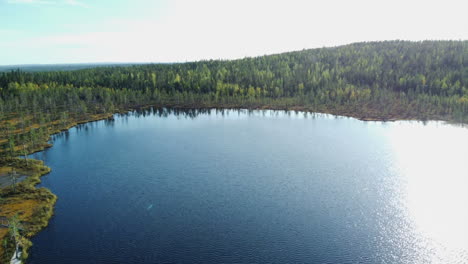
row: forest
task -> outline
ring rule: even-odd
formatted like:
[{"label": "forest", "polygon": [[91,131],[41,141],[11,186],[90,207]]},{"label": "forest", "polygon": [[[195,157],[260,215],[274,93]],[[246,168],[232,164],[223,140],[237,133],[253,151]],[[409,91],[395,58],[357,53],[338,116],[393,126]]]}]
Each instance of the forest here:
[{"label": "forest", "polygon": [[393,120],[397,119],[442,120],[464,123],[468,123],[468,41],[386,41],[382,42],[366,42],[328,48],[321,48],[233,60],[212,60],[182,63],[100,67],[78,70],[31,72],[16,70],[0,73],[0,149],[2,155],[11,157],[32,152],[47,146],[46,141],[50,134],[78,123],[107,117],[114,113],[149,106],[185,108],[237,108],[258,109],[262,108],[300,110],[335,114],[355,117],[365,120]]}]

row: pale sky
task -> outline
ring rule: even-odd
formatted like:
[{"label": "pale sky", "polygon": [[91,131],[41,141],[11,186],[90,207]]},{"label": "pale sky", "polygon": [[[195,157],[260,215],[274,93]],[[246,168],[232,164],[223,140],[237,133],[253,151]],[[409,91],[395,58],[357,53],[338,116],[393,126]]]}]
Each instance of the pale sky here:
[{"label": "pale sky", "polygon": [[0,65],[21,64],[77,63],[98,62],[181,62],[205,59],[231,59],[327,46],[334,46],[363,41],[388,40],[468,40],[468,0],[336,0],[320,1],[290,0],[282,1],[276,0],[113,0],[0,0]]}]

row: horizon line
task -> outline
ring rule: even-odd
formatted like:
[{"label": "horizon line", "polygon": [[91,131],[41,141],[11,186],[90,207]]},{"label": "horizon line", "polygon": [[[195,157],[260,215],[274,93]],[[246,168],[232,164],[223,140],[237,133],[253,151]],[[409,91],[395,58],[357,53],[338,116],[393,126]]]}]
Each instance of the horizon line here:
[{"label": "horizon line", "polygon": [[455,41],[459,42],[468,41],[468,39],[434,39],[414,40],[394,39],[392,40],[380,40],[360,41],[352,42],[344,44],[340,44],[328,46],[324,46],[311,48],[306,48],[293,50],[260,55],[247,56],[236,58],[210,58],[188,61],[177,61],[169,62],[159,61],[161,62],[153,61],[139,61],[141,62],[130,61],[126,62],[122,61],[111,61],[105,62],[101,61],[95,62],[74,62],[66,63],[68,62],[52,63],[33,63],[11,64],[0,64],[0,67],[13,67],[38,66],[48,66],[71,65],[85,65],[100,64],[104,65],[119,64],[131,64],[135,65],[148,64],[176,64],[191,63],[207,61],[232,61],[245,59],[252,58],[257,58],[267,56],[283,54],[287,53],[296,52],[319,49],[330,48],[334,48],[357,44],[366,43],[373,43],[396,42],[414,42],[412,43],[424,42],[431,41],[429,42],[446,41]]}]

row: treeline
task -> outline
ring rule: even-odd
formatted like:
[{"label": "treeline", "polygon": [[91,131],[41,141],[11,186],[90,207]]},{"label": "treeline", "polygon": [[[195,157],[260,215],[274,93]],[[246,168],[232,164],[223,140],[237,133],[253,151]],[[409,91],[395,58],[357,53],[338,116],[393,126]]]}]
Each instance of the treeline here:
[{"label": "treeline", "polygon": [[0,117],[4,140],[11,136],[11,131],[20,129],[26,121],[9,122],[10,129],[6,129],[8,121],[15,117],[20,120],[27,120],[31,124],[57,122],[94,114],[108,113],[146,105],[190,107],[228,107],[297,109],[347,115],[362,118],[387,119],[402,118],[438,119],[468,122],[468,41],[425,41],[421,42],[388,41],[384,42],[359,43],[331,48],[323,48],[228,61],[217,60],[172,64],[156,64],[120,67],[103,67],[73,71],[33,72],[13,71],[0,74]]}]

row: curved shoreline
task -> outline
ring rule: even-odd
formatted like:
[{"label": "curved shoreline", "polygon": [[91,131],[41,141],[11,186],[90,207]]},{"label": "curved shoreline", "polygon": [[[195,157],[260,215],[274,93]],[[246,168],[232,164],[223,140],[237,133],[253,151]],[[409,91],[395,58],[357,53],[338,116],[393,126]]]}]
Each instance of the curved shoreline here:
[{"label": "curved shoreline", "polygon": [[[32,245],[30,238],[48,225],[49,220],[53,214],[54,207],[57,197],[48,189],[35,187],[41,182],[40,178],[52,170],[41,161],[32,159],[25,160],[18,158],[12,158],[8,159],[1,159],[1,165],[8,165],[15,170],[22,171],[29,176],[25,180],[18,184],[1,189],[2,198],[2,213],[9,221],[14,216],[18,217],[19,225],[25,227],[24,231],[17,239],[21,245],[21,260],[27,259],[28,254],[28,248]],[[10,229],[3,229],[1,235],[5,244],[1,251],[1,261],[5,262],[10,260],[16,250],[15,240],[9,236]]]},{"label": "curved shoreline", "polygon": [[[51,168],[45,165],[43,161],[28,158],[27,161],[19,157],[14,158],[5,158],[1,159],[0,166],[9,166],[15,170],[26,170],[29,172],[26,179],[15,186],[17,190],[13,191],[11,186],[0,189],[2,195],[6,201],[2,203],[2,214],[5,208],[15,206],[21,208],[14,210],[18,212],[29,212],[25,215],[31,214],[29,217],[27,233],[21,238],[23,246],[21,252],[21,256],[19,261],[25,261],[28,256],[28,250],[32,245],[31,238],[48,225],[50,219],[54,213],[54,206],[58,197],[48,189],[43,187],[39,188],[35,187],[41,182],[40,178],[50,172]],[[51,136],[67,130],[79,124],[97,121],[107,119],[114,114],[95,115],[94,118],[72,122],[67,126],[54,131],[48,134],[47,142]],[[14,250],[14,245],[11,245],[12,241],[9,239],[4,251],[0,257],[0,261],[10,263],[13,258]],[[54,145],[45,142],[29,152],[28,155],[42,151]],[[35,204],[32,208],[21,206],[22,202],[30,202]],[[38,213],[35,211],[41,211]]]}]

